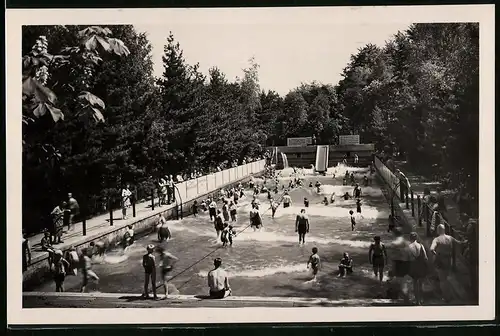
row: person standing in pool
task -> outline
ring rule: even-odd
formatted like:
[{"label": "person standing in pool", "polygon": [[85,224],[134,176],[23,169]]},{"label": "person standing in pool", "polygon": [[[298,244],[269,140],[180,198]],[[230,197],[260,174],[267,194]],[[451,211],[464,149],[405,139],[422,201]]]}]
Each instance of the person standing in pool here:
[{"label": "person standing in pool", "polygon": [[331,196],[330,201],[331,204],[335,203],[335,192],[333,192]]},{"label": "person standing in pool", "polygon": [[198,204],[197,200],[194,200],[193,205],[192,203],[192,208],[193,216],[196,217],[197,217],[198,213]]},{"label": "person standing in pool", "polygon": [[147,253],[143,257],[142,263],[144,270],[144,291],[142,297],[146,299],[149,298],[149,283],[151,282],[153,292],[154,300],[158,300],[156,289],[156,262],[154,254],[153,255],[154,249],[154,245],[151,244],[147,246]]},{"label": "person standing in pool", "polygon": [[290,196],[288,192],[285,192],[283,198],[283,208],[288,208],[292,203],[291,197]]},{"label": "person standing in pool", "polygon": [[80,262],[80,257],[74,246],[71,246],[69,250],[68,250],[66,254],[66,258],[65,258],[69,263],[70,264],[69,271],[70,274],[75,276],[77,275]]},{"label": "person standing in pool", "polygon": [[260,214],[258,205],[254,204],[253,206],[252,204],[252,209],[250,212],[250,225],[254,230],[255,231],[260,230],[262,226],[262,219]]},{"label": "person standing in pool", "polygon": [[54,279],[56,286],[56,292],[64,292],[64,281],[68,270],[70,266],[69,262],[67,260],[63,258],[63,252],[60,250],[56,250],[54,254]]},{"label": "person standing in pool", "polygon": [[91,257],[92,253],[90,249],[85,248],[83,249],[82,250],[81,262],[82,270],[82,277],[83,279],[81,287],[81,292],[84,293],[88,285],[88,282],[89,278],[93,279],[96,283],[97,285],[99,281],[99,277],[96,274],[92,269],[92,261],[90,255]]},{"label": "person standing in pool", "polygon": [[220,236],[221,233],[224,228],[224,219],[220,210],[217,210],[217,215],[215,216],[214,223],[214,227],[216,231],[217,236],[217,240],[219,240]]},{"label": "person standing in pool", "polygon": [[105,252],[106,250],[106,246],[104,242],[102,241],[98,241],[97,243],[93,242],[92,242],[89,244],[90,248],[91,248],[89,252],[90,252],[91,256],[95,254],[99,256],[100,257],[104,257]]},{"label": "person standing in pool", "polygon": [[353,191],[353,194],[354,198],[359,199],[361,196],[361,189],[358,183],[357,182]]},{"label": "person standing in pool", "polygon": [[272,199],[271,202],[271,204],[272,218],[276,217],[275,216],[275,214],[279,206],[279,202],[275,201],[277,200]]},{"label": "person standing in pool", "polygon": [[309,207],[309,201],[306,196],[305,198],[304,196],[304,205],[306,208]]},{"label": "person standing in pool", "polygon": [[374,243],[371,244],[369,250],[369,262],[373,265],[373,269],[375,277],[379,277],[380,282],[384,281],[383,280],[383,273],[387,258],[387,253],[384,245],[381,241],[380,236],[374,236]]},{"label": "person standing in pool", "polygon": [[209,210],[210,220],[214,220],[214,219],[217,215],[216,211],[217,209],[217,205],[214,199],[213,201],[209,201]]},{"label": "person standing in pool", "polygon": [[239,198],[243,197],[244,193],[243,194],[243,189],[241,189],[241,194],[238,190],[234,193],[233,198],[233,200],[235,204],[239,204],[238,203]]},{"label": "person standing in pool", "polygon": [[224,219],[225,222],[228,222],[230,218],[229,212],[228,201],[225,200],[223,205],[222,208],[222,212]]},{"label": "person standing in pool", "polygon": [[230,215],[232,223],[233,221],[234,223],[237,219],[237,209],[235,203],[232,201],[230,201],[229,208]]},{"label": "person standing in pool", "polygon": [[134,233],[133,226],[128,224],[127,229],[124,235],[122,243],[124,250],[125,250],[134,243]]},{"label": "person standing in pool", "polygon": [[208,281],[209,293],[209,297],[213,299],[221,299],[231,295],[231,289],[230,287],[227,273],[220,267],[222,263],[221,257],[214,260],[214,269],[209,272],[207,277]]},{"label": "person standing in pool", "polygon": [[355,229],[356,224],[356,220],[354,214],[354,213],[351,209],[349,212],[350,216],[351,226],[351,230],[354,231]]},{"label": "person standing in pool", "polygon": [[361,202],[359,198],[356,201],[356,208],[357,214],[359,218],[363,218],[361,209]]},{"label": "person standing in pool", "polygon": [[302,209],[300,214],[297,215],[296,219],[295,228],[295,232],[298,232],[299,238],[299,245],[302,244],[300,243],[305,244],[305,236],[309,231],[309,221],[308,217],[305,212],[305,209]]},{"label": "person standing in pool", "polygon": [[165,298],[169,297],[168,296],[168,277],[171,272],[172,271],[175,264],[179,259],[175,256],[167,251],[166,249],[162,247],[158,247],[158,252],[160,253],[161,263],[162,279],[163,285],[165,292]]},{"label": "person standing in pool", "polygon": [[320,193],[321,189],[321,183],[318,181],[316,181],[315,186],[317,190],[317,193]]},{"label": "person standing in pool", "polygon": [[163,215],[159,213],[158,230],[157,235],[159,242],[163,242],[163,240],[167,240],[167,241],[171,239],[171,233],[168,227],[167,222]]},{"label": "person standing in pool", "polygon": [[316,281],[317,274],[321,266],[321,260],[318,254],[318,248],[313,246],[312,250],[312,254],[309,258],[307,265],[307,268],[311,267],[313,274],[313,279],[310,281]]}]

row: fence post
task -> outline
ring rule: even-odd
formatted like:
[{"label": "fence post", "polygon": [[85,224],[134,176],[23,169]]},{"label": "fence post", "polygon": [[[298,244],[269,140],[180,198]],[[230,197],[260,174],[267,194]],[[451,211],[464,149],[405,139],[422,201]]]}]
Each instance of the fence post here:
[{"label": "fence post", "polygon": [[153,211],[155,206],[154,192],[154,188],[152,188],[151,193],[151,205]]},{"label": "fence post", "polygon": [[390,196],[391,200],[390,198],[391,214],[393,219],[395,215],[394,202],[394,198],[395,194],[393,190],[391,188]]},{"label": "fence post", "polygon": [[424,205],[424,209],[426,224],[426,233],[427,237],[431,237],[430,226],[431,228],[431,220],[430,216],[429,209],[428,205]]},{"label": "fence post", "polygon": [[112,196],[108,197],[108,205],[110,217],[110,226],[113,226],[113,212],[112,201],[112,197],[110,197]]},{"label": "fence post", "polygon": [[132,198],[132,204],[133,216],[135,219],[136,215],[136,207],[137,193],[137,189],[136,191],[135,189],[134,194]]},{"label": "fence post", "polygon": [[412,189],[411,191],[411,205],[412,217],[415,217],[415,213],[414,198],[414,194]]},{"label": "fence post", "polygon": [[421,227],[422,227],[422,206],[421,199],[420,195],[417,195],[417,203],[418,221],[418,226]]},{"label": "fence post", "polygon": [[82,231],[83,236],[86,236],[86,210],[85,213],[82,214],[83,217],[82,222],[82,227],[83,233]]},{"label": "fence post", "polygon": [[405,191],[405,196],[406,208],[408,211],[409,207],[409,196],[408,189],[406,186]]}]

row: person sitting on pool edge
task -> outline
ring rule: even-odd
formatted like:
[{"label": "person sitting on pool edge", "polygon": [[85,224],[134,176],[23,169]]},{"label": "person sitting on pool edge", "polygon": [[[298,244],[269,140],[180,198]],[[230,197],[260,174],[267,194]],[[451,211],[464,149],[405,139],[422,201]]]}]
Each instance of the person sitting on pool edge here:
[{"label": "person sitting on pool edge", "polygon": [[343,257],[340,262],[338,268],[339,268],[339,272],[338,277],[343,277],[345,278],[348,274],[352,274],[353,270],[353,263],[352,259],[347,252],[343,252]]},{"label": "person sitting on pool edge", "polygon": [[209,272],[208,275],[209,296],[213,299],[221,299],[231,295],[231,289],[229,285],[228,277],[226,271],[221,268],[222,260],[221,258],[214,258],[214,269]]}]

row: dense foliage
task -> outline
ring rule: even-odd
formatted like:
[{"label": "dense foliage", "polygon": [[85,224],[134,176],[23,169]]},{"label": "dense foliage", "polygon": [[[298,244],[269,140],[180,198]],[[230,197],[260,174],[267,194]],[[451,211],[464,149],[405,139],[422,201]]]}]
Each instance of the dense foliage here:
[{"label": "dense foliage", "polygon": [[132,26],[84,27],[69,26],[23,27],[23,93],[23,119],[25,123],[23,134],[23,226],[29,230],[36,230],[43,226],[43,218],[66,192],[72,192],[90,215],[104,210],[108,196],[113,196],[124,183],[130,183],[137,188],[140,197],[150,192],[159,175],[201,173],[251,160],[263,155],[266,146],[285,145],[287,137],[315,135],[318,143],[335,144],[340,134],[360,134],[363,143],[375,143],[378,151],[385,156],[400,154],[416,168],[427,174],[470,176],[471,193],[477,196],[479,125],[479,28],[477,24],[417,24],[398,34],[384,46],[367,45],[354,54],[344,70],[342,80],[335,85],[316,83],[304,84],[283,96],[273,91],[262,91],[259,84],[258,65],[252,58],[240,78],[229,80],[215,64],[206,77],[196,64],[187,64],[180,46],[172,34],[166,36],[163,60],[164,71],[160,78],[154,78],[150,44],[144,34],[138,34]]}]

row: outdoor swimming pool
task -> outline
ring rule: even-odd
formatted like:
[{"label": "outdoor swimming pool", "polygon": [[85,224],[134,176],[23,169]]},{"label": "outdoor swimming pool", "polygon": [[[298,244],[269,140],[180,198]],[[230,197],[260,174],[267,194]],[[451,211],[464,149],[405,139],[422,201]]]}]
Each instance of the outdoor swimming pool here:
[{"label": "outdoor swimming pool", "polygon": [[[309,170],[304,170],[305,185],[289,191],[293,204],[288,209],[279,208],[273,220],[266,194],[258,195],[264,227],[260,233],[248,228],[236,236],[232,247],[220,248],[221,243],[216,241],[216,234],[207,213],[202,213],[196,218],[191,216],[179,221],[168,221],[173,237],[165,246],[180,259],[172,273],[172,283],[181,294],[203,295],[208,293],[206,275],[213,265],[213,258],[220,257],[223,261],[222,267],[229,272],[233,295],[256,296],[283,296],[322,297],[331,299],[358,298],[374,298],[382,296],[382,289],[372,272],[368,259],[368,248],[375,234],[388,241],[392,235],[386,232],[389,209],[381,190],[373,178],[373,185],[362,188],[362,219],[358,219],[357,231],[351,232],[349,210],[356,211],[355,200],[342,200],[339,196],[347,191],[352,194],[353,187],[341,185],[345,170],[353,171],[360,184],[364,175],[369,175],[368,169],[343,167],[336,167],[336,177],[332,177],[334,168],[330,168],[327,176],[316,176]],[[141,294],[144,280],[142,257],[148,244],[159,245],[155,232],[138,239],[125,253],[119,250],[109,252],[103,260],[96,258],[93,268],[101,279],[98,288],[92,284],[88,286],[88,291]],[[310,219],[310,232],[306,237],[306,246],[299,246],[295,226],[295,216],[303,207],[303,197],[309,198],[310,204],[306,211]],[[245,228],[249,223],[250,204],[252,192],[247,189],[245,198],[239,200],[238,219],[234,227],[237,232]],[[316,282],[310,282],[312,275],[305,267],[313,246],[317,246],[323,263]],[[354,261],[354,274],[344,279],[336,277],[337,267],[343,252],[349,252]],[[67,277],[65,283],[66,291],[79,291],[81,275]],[[336,195],[336,202],[327,206],[320,203],[324,196],[330,197],[333,191]],[[55,284],[49,281],[35,290],[41,291],[54,291]],[[279,183],[288,184],[290,169],[285,169]],[[318,194],[308,183],[322,182],[322,191]],[[274,187],[274,182],[267,180],[267,187]],[[278,194],[273,196],[278,198],[283,192],[280,186]],[[209,257],[196,262],[215,250]],[[262,184],[263,180],[256,179],[256,184]]]}]

